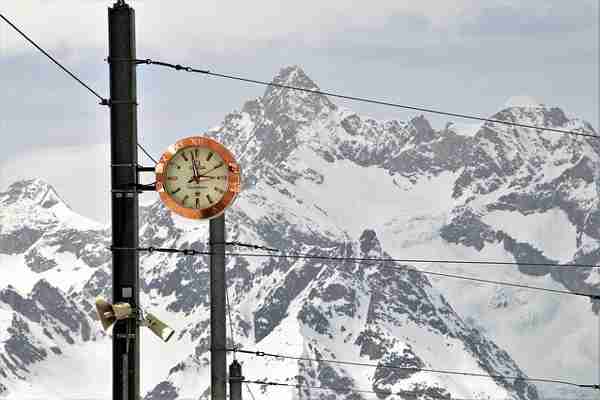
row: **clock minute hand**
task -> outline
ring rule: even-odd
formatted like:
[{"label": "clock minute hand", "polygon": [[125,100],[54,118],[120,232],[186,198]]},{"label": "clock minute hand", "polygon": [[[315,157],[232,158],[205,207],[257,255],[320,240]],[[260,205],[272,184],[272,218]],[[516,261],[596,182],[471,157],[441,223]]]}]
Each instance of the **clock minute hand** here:
[{"label": "clock minute hand", "polygon": [[206,177],[207,175],[208,174],[217,169],[221,167],[222,165],[223,167],[223,163],[220,163],[220,164],[213,168],[208,171],[204,172],[205,173],[198,176],[201,177]]}]

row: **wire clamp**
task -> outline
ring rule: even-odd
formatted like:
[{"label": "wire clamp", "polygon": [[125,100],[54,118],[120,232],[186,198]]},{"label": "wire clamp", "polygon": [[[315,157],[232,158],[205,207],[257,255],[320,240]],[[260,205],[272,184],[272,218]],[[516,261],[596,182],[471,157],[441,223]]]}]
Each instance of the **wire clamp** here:
[{"label": "wire clamp", "polygon": [[135,166],[138,172],[155,172],[155,167],[146,167],[139,165],[137,165]]},{"label": "wire clamp", "polygon": [[139,191],[156,191],[156,185],[154,184],[144,185],[146,184],[135,184],[135,188]]}]

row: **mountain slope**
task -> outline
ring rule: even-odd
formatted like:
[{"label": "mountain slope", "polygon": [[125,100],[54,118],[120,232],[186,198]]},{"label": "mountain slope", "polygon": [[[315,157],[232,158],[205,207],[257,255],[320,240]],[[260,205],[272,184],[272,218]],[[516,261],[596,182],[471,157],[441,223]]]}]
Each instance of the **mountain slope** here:
[{"label": "mountain slope", "polygon": [[[245,188],[227,215],[228,239],[316,255],[546,262],[596,262],[598,230],[595,202],[598,148],[594,140],[484,123],[473,135],[463,135],[450,126],[436,131],[422,115],[407,121],[376,121],[339,108],[323,96],[270,87],[262,97],[248,102],[209,133],[230,148],[241,163]],[[385,369],[382,364],[498,375],[564,377],[586,383],[592,381],[594,312],[599,312],[588,300],[439,279],[430,280],[421,274],[377,264],[239,256],[228,258],[227,275],[236,344],[252,349],[295,356],[378,363],[376,368],[240,355],[246,377],[326,387],[332,390],[319,392],[263,386],[254,391],[258,398],[309,398],[337,394],[336,398],[370,398],[352,390],[392,391],[423,398],[539,399],[535,386],[515,381]],[[98,330],[89,302],[98,294],[110,297],[109,231],[73,214],[48,185],[36,180],[16,183],[0,196],[0,269],[10,272],[0,302],[7,337],[0,352],[7,359],[0,380],[10,397],[46,391],[57,396],[85,390],[87,380],[100,381],[86,392],[104,398],[110,392],[109,372],[104,383],[86,373],[76,388],[56,389],[51,366],[66,365],[67,350],[84,349],[94,355],[87,362],[110,368],[109,339]],[[142,385],[147,400],[206,398],[209,380],[208,273],[206,258],[141,253],[142,305],[176,328],[175,338],[165,346],[143,329],[142,346]],[[414,267],[570,290],[599,290],[598,270],[469,267],[432,263],[408,265]],[[182,220],[157,203],[140,210],[140,245],[146,246],[206,249],[208,224]],[[592,129],[587,123],[568,118],[560,109],[543,107],[509,107],[492,118],[571,129]],[[274,82],[318,88],[299,67],[283,68]],[[27,338],[29,353],[21,357],[7,341],[16,336]],[[62,334],[52,341],[42,331],[56,327],[68,332],[73,344]],[[77,326],[54,309],[66,309],[81,324]],[[539,387],[543,393],[555,394],[558,388]],[[64,352],[55,356],[50,349],[56,345]],[[549,340],[555,341],[551,352],[543,345]],[[578,332],[567,332],[567,326],[578,326]],[[84,320],[91,328],[85,335]]]}]

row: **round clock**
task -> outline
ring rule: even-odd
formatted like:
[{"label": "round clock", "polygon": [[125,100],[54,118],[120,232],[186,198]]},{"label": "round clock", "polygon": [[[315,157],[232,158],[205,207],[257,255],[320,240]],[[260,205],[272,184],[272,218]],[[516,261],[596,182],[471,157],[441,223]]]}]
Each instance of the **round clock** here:
[{"label": "round clock", "polygon": [[156,189],[159,193],[161,199],[166,206],[179,215],[193,219],[208,219],[218,216],[223,213],[226,208],[231,205],[240,190],[240,168],[233,156],[222,144],[210,138],[204,137],[189,137],[178,141],[169,147],[160,159],[155,169],[156,175]]}]

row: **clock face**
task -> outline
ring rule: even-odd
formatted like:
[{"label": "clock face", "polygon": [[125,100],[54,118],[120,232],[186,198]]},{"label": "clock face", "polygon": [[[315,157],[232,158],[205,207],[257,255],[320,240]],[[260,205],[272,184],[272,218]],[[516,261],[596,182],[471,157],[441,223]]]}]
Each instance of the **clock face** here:
[{"label": "clock face", "polygon": [[201,137],[193,137],[180,140],[167,151],[162,157],[156,168],[157,182],[157,188],[164,203],[175,212],[186,217],[196,219],[210,218],[220,215],[232,202],[239,191],[240,181],[239,167],[228,150],[219,143],[209,138]]}]

